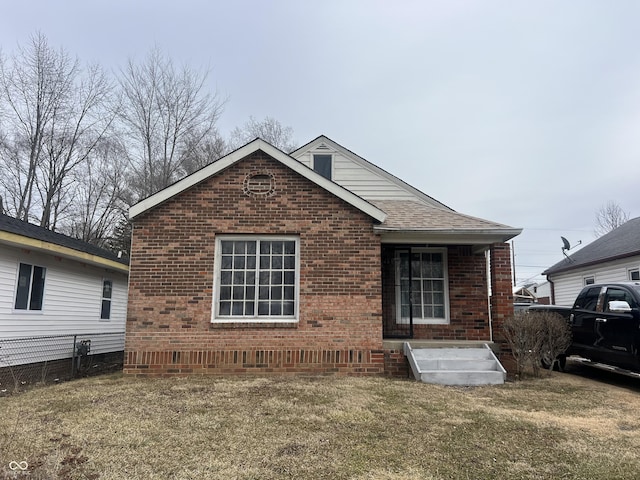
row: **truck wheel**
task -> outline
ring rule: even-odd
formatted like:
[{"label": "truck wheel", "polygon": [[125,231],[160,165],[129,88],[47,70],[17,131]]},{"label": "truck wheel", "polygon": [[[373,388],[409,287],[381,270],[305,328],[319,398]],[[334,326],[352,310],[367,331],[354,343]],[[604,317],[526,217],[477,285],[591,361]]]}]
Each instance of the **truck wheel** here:
[{"label": "truck wheel", "polygon": [[[550,369],[551,365],[554,364],[556,359],[552,358],[550,354],[548,353],[543,353],[541,359],[541,363],[542,367],[546,369]],[[555,369],[555,364],[554,367]]]},{"label": "truck wheel", "polygon": [[550,355],[546,354],[548,355],[543,355],[541,359],[541,363],[542,367],[546,369],[550,369],[550,368],[553,363],[553,370],[558,371],[564,372],[566,364],[566,355],[560,355],[554,359],[551,359]]},{"label": "truck wheel", "polygon": [[559,371],[563,372],[565,371],[566,363],[566,359],[567,359],[566,355],[559,355],[556,360],[558,369]]}]

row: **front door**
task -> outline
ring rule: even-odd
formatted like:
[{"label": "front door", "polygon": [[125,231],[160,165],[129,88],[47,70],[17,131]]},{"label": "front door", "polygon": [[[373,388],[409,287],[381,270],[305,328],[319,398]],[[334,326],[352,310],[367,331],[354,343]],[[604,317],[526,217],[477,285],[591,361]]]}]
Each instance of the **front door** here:
[{"label": "front door", "polygon": [[398,246],[384,245],[382,251],[383,323],[383,334],[385,338],[413,338],[415,324],[444,324],[448,322],[447,279],[446,249],[411,246]]},{"label": "front door", "polygon": [[413,248],[409,250],[397,252],[398,260],[397,265],[399,282],[396,293],[397,299],[397,321],[402,324],[409,323],[440,323],[446,321],[447,315],[445,255],[441,249]]}]

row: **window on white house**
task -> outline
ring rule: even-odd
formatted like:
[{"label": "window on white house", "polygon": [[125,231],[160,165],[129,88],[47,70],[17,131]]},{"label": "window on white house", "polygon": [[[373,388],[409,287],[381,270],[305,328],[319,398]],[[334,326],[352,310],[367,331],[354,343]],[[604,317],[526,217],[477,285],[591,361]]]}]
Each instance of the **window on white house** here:
[{"label": "window on white house", "polygon": [[411,317],[414,323],[448,323],[448,297],[446,251],[433,249],[413,249],[406,252],[398,252],[398,276],[401,281],[397,291],[400,311],[399,319],[400,323],[408,323]]},{"label": "window on white house", "polygon": [[640,281],[640,269],[629,269],[628,272],[628,276],[630,281]]},{"label": "window on white house", "polygon": [[215,270],[216,274],[214,310],[214,321],[295,321],[297,314],[298,280],[299,276],[298,239],[290,237],[283,238],[263,237],[217,237],[216,244]]},{"label": "window on white house", "polygon": [[332,155],[324,154],[314,154],[313,157],[313,170],[315,171],[327,179],[332,180]]},{"label": "window on white house", "polygon": [[584,286],[594,284],[595,282],[595,277],[593,276],[587,276],[583,277],[583,284]]},{"label": "window on white house", "polygon": [[24,263],[20,263],[19,268],[15,305],[15,309],[20,310],[42,310],[45,278],[47,268]]},{"label": "window on white house", "polygon": [[103,280],[102,292],[101,313],[100,319],[105,320],[110,319],[111,308],[112,296],[112,289],[113,285],[111,280]]}]

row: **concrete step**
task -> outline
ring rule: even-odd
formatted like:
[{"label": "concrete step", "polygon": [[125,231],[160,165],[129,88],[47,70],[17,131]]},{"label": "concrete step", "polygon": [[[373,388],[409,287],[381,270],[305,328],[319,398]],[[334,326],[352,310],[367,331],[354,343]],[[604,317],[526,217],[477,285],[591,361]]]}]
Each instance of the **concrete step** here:
[{"label": "concrete step", "polygon": [[413,348],[414,355],[416,359],[469,359],[474,360],[489,359],[493,359],[492,350],[483,347],[481,348]]},{"label": "concrete step", "polygon": [[433,383],[447,385],[478,385],[503,384],[506,377],[506,372],[489,346],[485,344],[483,348],[412,348],[410,342],[406,342],[403,347],[416,379],[426,383]]},{"label": "concrete step", "polygon": [[468,386],[491,385],[503,384],[505,379],[501,371],[455,371],[439,370],[437,371],[426,371],[421,373],[420,379],[423,383],[427,383],[445,385]]},{"label": "concrete step", "polygon": [[492,359],[486,359],[474,360],[463,358],[444,358],[442,359],[416,359],[416,362],[420,370],[444,370],[467,371],[492,371],[497,370],[497,361]]}]

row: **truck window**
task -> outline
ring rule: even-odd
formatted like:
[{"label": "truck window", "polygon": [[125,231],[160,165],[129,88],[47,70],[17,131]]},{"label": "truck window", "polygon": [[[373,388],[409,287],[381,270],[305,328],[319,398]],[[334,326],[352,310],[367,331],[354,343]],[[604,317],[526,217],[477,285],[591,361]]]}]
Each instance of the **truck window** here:
[{"label": "truck window", "polygon": [[583,309],[593,311],[595,311],[598,302],[598,298],[600,293],[600,287],[594,287],[582,291],[576,300],[574,307],[578,309]]},{"label": "truck window", "polygon": [[624,290],[616,288],[608,288],[606,294],[604,307],[605,311],[609,311],[608,308],[610,301],[626,301],[632,308],[636,307],[635,302],[630,293]]}]

